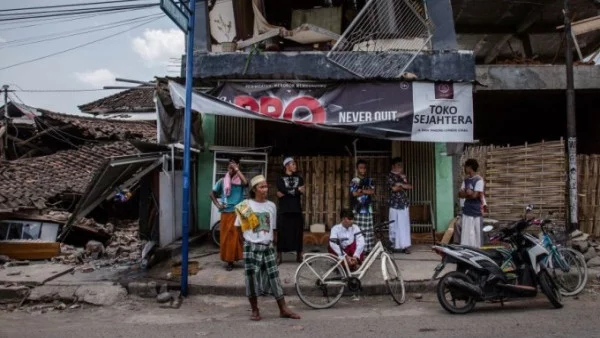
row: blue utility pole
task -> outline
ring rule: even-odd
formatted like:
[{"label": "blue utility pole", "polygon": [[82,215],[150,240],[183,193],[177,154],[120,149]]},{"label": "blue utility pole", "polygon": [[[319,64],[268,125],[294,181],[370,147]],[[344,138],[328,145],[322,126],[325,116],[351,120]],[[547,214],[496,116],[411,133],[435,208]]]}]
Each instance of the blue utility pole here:
[{"label": "blue utility pole", "polygon": [[188,296],[188,259],[190,200],[190,180],[191,134],[191,105],[192,99],[193,77],[194,36],[196,0],[189,0],[189,14],[187,34],[186,63],[186,84],[184,122],[184,150],[183,183],[182,216],[182,249],[181,282],[181,292],[183,296]]}]

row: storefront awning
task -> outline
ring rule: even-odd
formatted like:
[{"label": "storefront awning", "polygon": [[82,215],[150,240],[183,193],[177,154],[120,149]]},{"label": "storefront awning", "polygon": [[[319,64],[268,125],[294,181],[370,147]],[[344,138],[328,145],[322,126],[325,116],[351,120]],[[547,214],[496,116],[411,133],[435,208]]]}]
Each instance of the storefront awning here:
[{"label": "storefront awning", "polygon": [[[383,139],[428,142],[473,142],[473,118],[472,83],[430,82],[416,82],[382,82],[333,84],[306,82],[269,82],[225,83],[216,90],[214,96],[195,92],[192,96],[192,110],[206,114],[255,119],[297,124],[310,127]],[[182,109],[185,105],[185,87],[173,81],[169,81],[169,90],[174,106]]]}]

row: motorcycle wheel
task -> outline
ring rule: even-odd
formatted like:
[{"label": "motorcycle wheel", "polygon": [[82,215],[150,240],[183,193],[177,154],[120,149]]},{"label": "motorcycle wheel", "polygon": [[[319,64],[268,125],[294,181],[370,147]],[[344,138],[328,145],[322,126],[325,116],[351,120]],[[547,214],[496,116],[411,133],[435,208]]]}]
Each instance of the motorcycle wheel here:
[{"label": "motorcycle wheel", "polygon": [[538,280],[542,291],[547,297],[551,303],[555,308],[563,308],[562,297],[559,287],[554,281],[548,272],[548,271],[543,269],[539,272],[538,276]]},{"label": "motorcycle wheel", "polygon": [[[462,280],[469,283],[473,283],[472,279],[464,273],[457,271],[451,271],[443,276],[440,280],[437,286],[437,294],[438,300],[443,308],[450,313],[455,314],[465,314],[471,312],[475,306],[476,302],[475,298],[468,296],[463,296],[458,299],[455,298],[456,292],[450,289],[447,284],[447,280],[451,277]],[[465,304],[464,306],[457,306],[456,300],[464,300]],[[446,297],[448,293],[453,297],[450,301]]]}]

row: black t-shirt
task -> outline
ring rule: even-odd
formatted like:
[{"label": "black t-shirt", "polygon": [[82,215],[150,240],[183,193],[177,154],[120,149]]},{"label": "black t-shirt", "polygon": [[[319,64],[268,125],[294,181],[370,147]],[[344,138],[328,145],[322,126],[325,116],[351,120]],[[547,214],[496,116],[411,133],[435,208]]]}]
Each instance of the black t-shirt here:
[{"label": "black t-shirt", "polygon": [[288,175],[284,174],[277,178],[277,187],[278,191],[284,194],[285,196],[279,198],[279,204],[278,208],[280,213],[298,213],[302,212],[301,203],[301,194],[298,188],[304,185],[304,181],[302,177],[296,174]]}]

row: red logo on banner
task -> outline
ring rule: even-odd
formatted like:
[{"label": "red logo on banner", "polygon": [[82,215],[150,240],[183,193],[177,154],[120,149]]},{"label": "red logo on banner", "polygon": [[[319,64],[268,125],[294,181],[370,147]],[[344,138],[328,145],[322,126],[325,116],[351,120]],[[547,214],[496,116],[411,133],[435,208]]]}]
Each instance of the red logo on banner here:
[{"label": "red logo on banner", "polygon": [[435,99],[454,99],[454,95],[453,84],[450,82],[436,82],[434,86],[435,86]]},{"label": "red logo on banner", "polygon": [[282,119],[302,123],[326,123],[326,112],[318,100],[309,96],[300,96],[293,99],[286,104],[279,97],[269,96],[262,96],[258,101],[253,97],[246,95],[242,95],[234,97],[234,104],[248,110],[274,118]]}]

